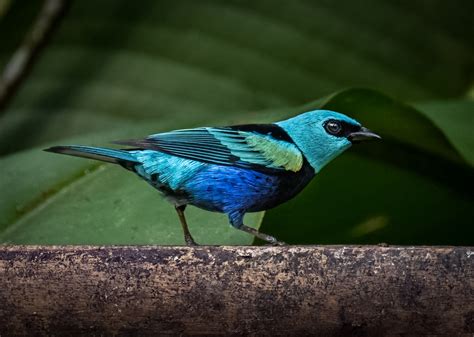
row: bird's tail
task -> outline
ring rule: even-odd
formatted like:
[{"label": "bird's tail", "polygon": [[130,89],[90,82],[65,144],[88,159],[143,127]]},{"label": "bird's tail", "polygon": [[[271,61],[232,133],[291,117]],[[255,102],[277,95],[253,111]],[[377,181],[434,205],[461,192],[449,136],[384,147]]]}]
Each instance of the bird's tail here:
[{"label": "bird's tail", "polygon": [[139,162],[132,154],[125,150],[114,149],[95,147],[76,145],[70,145],[68,146],[54,146],[50,148],[44,150],[44,151],[57,153],[64,154],[97,160],[112,163],[119,164],[126,167],[130,167],[129,166]]}]

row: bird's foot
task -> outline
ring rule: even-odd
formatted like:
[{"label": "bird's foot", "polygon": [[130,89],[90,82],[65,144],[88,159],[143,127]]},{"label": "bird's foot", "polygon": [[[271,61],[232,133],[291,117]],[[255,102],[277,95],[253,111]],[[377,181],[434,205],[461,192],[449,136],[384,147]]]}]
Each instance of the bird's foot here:
[{"label": "bird's foot", "polygon": [[195,242],[193,238],[190,236],[185,236],[185,241],[187,246],[199,246],[199,244]]},{"label": "bird's foot", "polygon": [[276,245],[274,246],[281,245],[286,245],[286,243],[279,241],[274,237],[270,235],[260,232],[254,228],[243,225],[242,224],[239,228],[239,229],[251,234],[258,238],[267,242],[272,245]]},{"label": "bird's foot", "polygon": [[186,205],[182,205],[178,206],[175,206],[175,208],[179,217],[182,227],[185,241],[187,246],[198,246],[198,245],[194,240],[188,228],[188,226],[185,218],[184,211],[186,207]]},{"label": "bird's foot", "polygon": [[288,244],[282,241],[277,240],[275,237],[269,235],[265,235],[267,236],[267,240],[266,238],[265,241],[269,242],[269,245],[278,246],[283,246],[288,245]]}]

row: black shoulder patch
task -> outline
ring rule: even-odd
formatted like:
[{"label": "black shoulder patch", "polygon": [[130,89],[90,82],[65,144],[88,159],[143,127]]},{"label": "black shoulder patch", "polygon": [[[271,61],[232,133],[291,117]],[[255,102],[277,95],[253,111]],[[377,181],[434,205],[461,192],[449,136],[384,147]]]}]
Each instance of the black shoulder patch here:
[{"label": "black shoulder patch", "polygon": [[288,135],[286,131],[279,126],[275,124],[243,124],[245,125],[240,125],[228,126],[227,128],[234,130],[240,131],[255,132],[265,135],[269,135],[278,140],[286,141],[294,144],[294,142],[290,136]]}]

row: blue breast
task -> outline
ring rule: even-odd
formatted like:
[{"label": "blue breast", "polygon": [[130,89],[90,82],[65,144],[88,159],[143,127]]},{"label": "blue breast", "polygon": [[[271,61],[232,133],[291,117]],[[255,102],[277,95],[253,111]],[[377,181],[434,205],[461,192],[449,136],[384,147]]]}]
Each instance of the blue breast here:
[{"label": "blue breast", "polygon": [[304,188],[314,175],[314,169],[305,161],[302,169],[298,172],[282,172],[278,174],[265,173],[238,167],[209,164],[182,158],[152,150],[130,151],[142,164],[135,167],[136,173],[169,197],[175,197],[180,200],[184,200],[188,203],[207,210],[228,213],[240,213],[261,211],[272,208],[286,201],[294,196]]},{"label": "blue breast", "polygon": [[309,165],[305,165],[303,169],[298,173],[290,172],[286,172],[276,175],[259,172],[248,169],[238,168],[227,166],[210,165],[199,171],[192,179],[185,183],[184,188],[192,198],[189,202],[201,208],[213,211],[217,211],[226,213],[241,212],[253,212],[260,211],[272,208],[290,199],[298,193],[304,188],[314,175],[314,172]]}]

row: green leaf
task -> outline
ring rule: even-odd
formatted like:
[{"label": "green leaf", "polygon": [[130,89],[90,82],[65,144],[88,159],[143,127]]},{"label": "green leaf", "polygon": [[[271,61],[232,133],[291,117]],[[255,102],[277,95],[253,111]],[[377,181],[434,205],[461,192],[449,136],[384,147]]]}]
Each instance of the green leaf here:
[{"label": "green leaf", "polygon": [[428,117],[440,128],[445,132],[447,138],[465,159],[474,167],[474,139],[473,135],[474,115],[474,101],[434,101],[416,104],[415,105],[420,111]]},{"label": "green leaf", "polygon": [[[357,118],[366,126],[382,135],[383,141],[359,144],[327,166],[301,194],[291,201],[273,210],[267,211],[261,230],[272,234],[282,240],[292,243],[375,243],[385,242],[393,244],[452,244],[469,245],[473,243],[474,231],[474,219],[472,187],[473,176],[472,161],[472,132],[469,133],[474,111],[471,103],[434,103],[423,107],[431,113],[422,113],[411,107],[369,90],[355,89],[338,93],[325,100],[306,105],[304,110],[311,106],[333,109]],[[457,112],[450,115],[440,113],[450,107]]]},{"label": "green leaf", "polygon": [[[463,97],[472,89],[473,49],[472,0],[462,0],[453,4],[440,0],[429,3],[368,0],[364,3],[328,1],[176,1],[142,1],[139,7],[127,1],[106,0],[95,3],[84,1],[74,2],[9,107],[0,118],[0,162],[2,169],[0,209],[0,240],[23,243],[182,243],[179,224],[171,206],[160,200],[158,194],[128,173],[110,165],[97,167],[93,162],[43,153],[37,146],[50,142],[95,144],[109,140],[132,137],[174,128],[276,120],[312,107],[326,107],[354,116],[385,137],[383,142],[360,145],[334,162],[294,201],[268,213],[263,228],[290,242],[319,242],[470,243],[473,216],[467,205],[472,204],[472,137],[467,126],[472,125],[472,113],[463,108],[457,113],[447,115],[438,110],[441,105],[421,106],[423,113],[371,90],[346,90],[301,108],[302,104],[345,87],[356,86],[373,87],[405,100],[436,99]],[[5,64],[22,39],[41,5],[33,1],[14,1],[0,21],[0,65]],[[229,227],[223,216],[190,209],[190,226],[197,239],[204,243],[248,244],[252,238]]]},{"label": "green leaf", "polygon": [[[416,110],[371,90],[351,89],[300,108],[261,113],[246,122],[268,122],[284,118],[311,107],[333,108],[358,118],[383,136],[384,141],[363,144],[344,155],[319,174],[311,185],[293,201],[267,213],[262,229],[292,243],[390,242],[397,243],[467,243],[471,237],[473,215],[470,207],[472,200],[464,184],[472,173],[457,151],[447,140],[439,128]],[[6,157],[1,163],[6,173],[1,188],[7,192],[0,213],[7,215],[7,221],[1,225],[4,229],[1,240],[19,243],[155,243],[167,244],[182,243],[181,230],[172,206],[160,199],[158,193],[130,174],[112,165],[98,166],[91,161],[54,155],[35,150]],[[200,242],[218,244],[247,244],[252,241],[249,236],[229,227],[224,216],[190,208],[190,227]],[[61,143],[77,143],[96,144],[107,140],[148,133],[149,124],[130,130],[121,130]],[[445,226],[452,214],[456,214],[456,226]],[[258,226],[261,214],[247,220]],[[402,128],[394,124],[402,120],[411,126]]]}]

